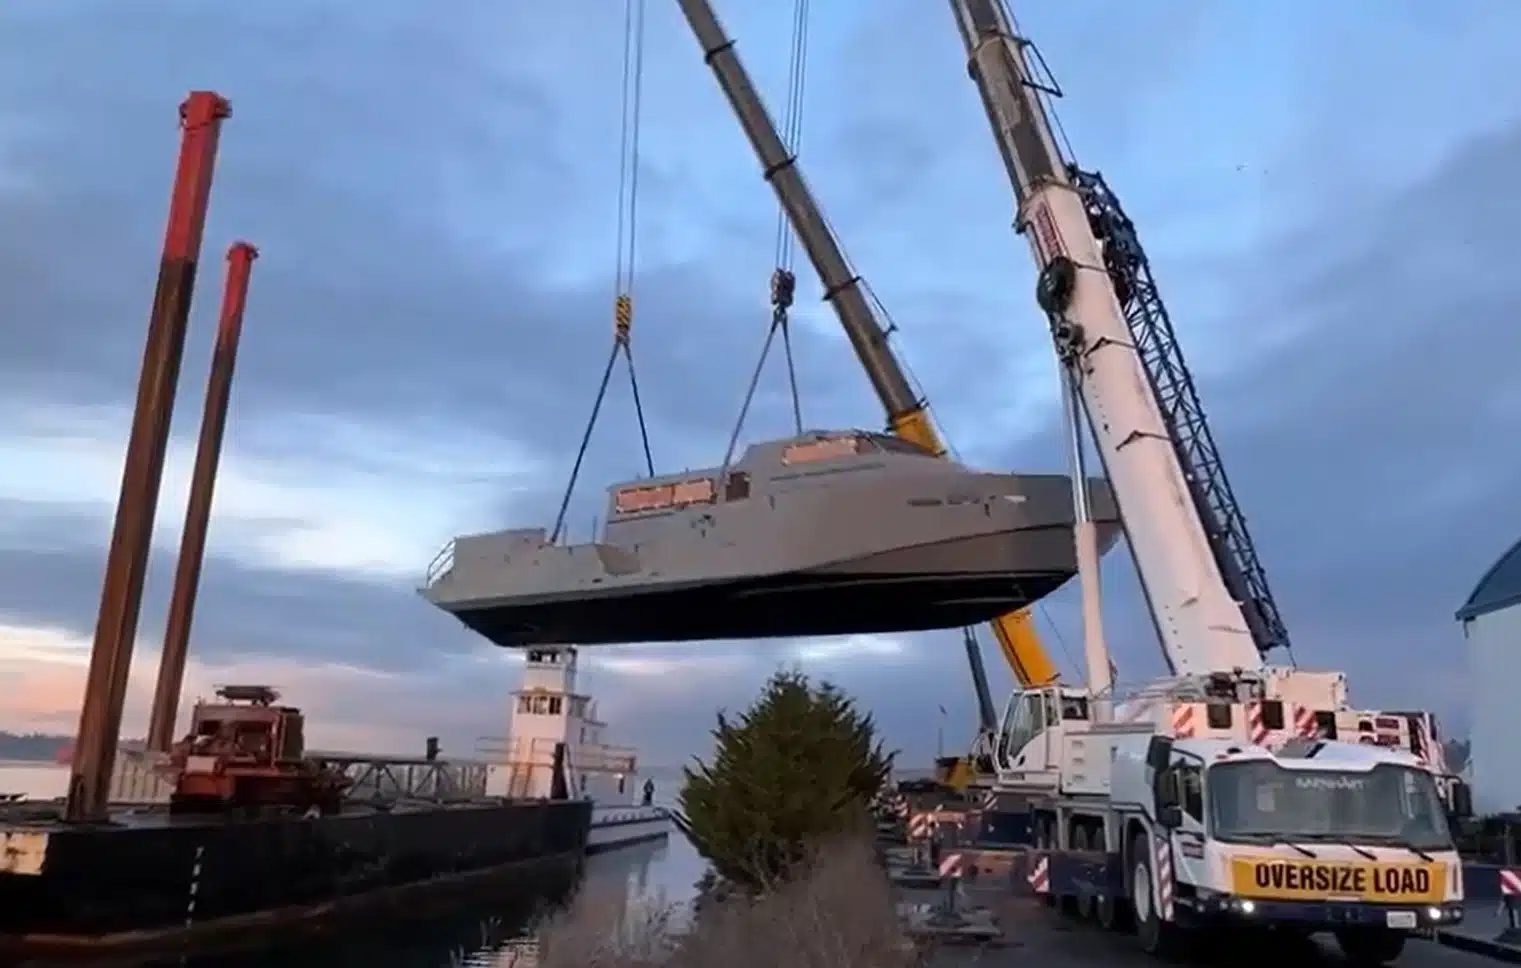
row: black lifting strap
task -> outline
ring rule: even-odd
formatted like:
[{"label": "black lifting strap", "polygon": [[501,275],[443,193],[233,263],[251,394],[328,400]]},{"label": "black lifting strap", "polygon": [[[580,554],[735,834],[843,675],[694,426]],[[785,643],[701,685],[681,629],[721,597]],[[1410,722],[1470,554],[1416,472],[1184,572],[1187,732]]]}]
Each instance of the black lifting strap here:
[{"label": "black lifting strap", "polygon": [[782,334],[796,434],[802,435],[801,407],[791,343],[788,313],[795,289],[795,277],[787,269],[777,268],[772,276],[772,319],[729,439],[721,466],[727,468],[731,462],[760,381],[769,353],[778,332]]},{"label": "black lifting strap", "polygon": [[550,539],[551,544],[557,542],[562,533],[570,501],[602,406],[606,396],[615,364],[620,354],[626,361],[632,395],[648,474],[654,476],[652,453],[629,337],[632,312],[631,302],[627,296],[619,296],[615,308],[615,336],[567,485],[565,489]]}]

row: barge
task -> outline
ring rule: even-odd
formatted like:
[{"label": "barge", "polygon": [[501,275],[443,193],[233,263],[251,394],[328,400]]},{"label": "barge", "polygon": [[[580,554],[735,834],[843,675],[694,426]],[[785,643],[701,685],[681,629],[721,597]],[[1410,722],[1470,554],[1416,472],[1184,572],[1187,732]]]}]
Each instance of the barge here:
[{"label": "barge", "polygon": [[169,765],[177,777],[170,803],[113,809],[108,822],[65,824],[57,803],[24,802],[0,807],[0,964],[81,962],[263,945],[351,917],[394,917],[436,913],[473,898],[497,898],[532,905],[563,896],[577,882],[587,849],[593,807],[587,799],[569,799],[562,751],[555,759],[560,779],[545,799],[459,795],[451,800],[373,799],[365,803],[345,795],[350,781],[336,770],[302,756],[300,711],[274,705],[272,689],[244,687],[194,709],[192,736],[178,745]]}]

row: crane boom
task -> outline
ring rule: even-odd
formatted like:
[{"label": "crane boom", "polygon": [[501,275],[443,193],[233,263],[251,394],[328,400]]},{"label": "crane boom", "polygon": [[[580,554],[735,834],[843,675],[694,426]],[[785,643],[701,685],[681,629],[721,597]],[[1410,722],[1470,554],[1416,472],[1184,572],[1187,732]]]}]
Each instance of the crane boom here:
[{"label": "crane boom", "polygon": [[[728,100],[798,238],[824,286],[825,298],[831,305],[887,414],[890,432],[942,457],[947,450],[931,421],[926,403],[917,396],[866,296],[861,280],[853,271],[806,183],[794,157],[788,150],[708,0],[677,0],[719,85]],[[995,619],[990,624],[1013,675],[1025,687],[1048,685],[1059,680],[1058,670],[1036,634],[1027,608]]]},{"label": "crane boom", "polygon": [[1187,676],[1263,668],[1262,658],[1240,605],[1229,590],[1205,520],[1152,377],[1122,308],[1086,203],[1058,146],[1024,51],[1000,0],[949,0],[969,57],[969,70],[981,96],[1016,199],[1018,228],[1027,238],[1040,273],[1039,300],[1049,316],[1059,355],[1077,377],[1080,396],[1116,499],[1166,661],[1174,674]]}]

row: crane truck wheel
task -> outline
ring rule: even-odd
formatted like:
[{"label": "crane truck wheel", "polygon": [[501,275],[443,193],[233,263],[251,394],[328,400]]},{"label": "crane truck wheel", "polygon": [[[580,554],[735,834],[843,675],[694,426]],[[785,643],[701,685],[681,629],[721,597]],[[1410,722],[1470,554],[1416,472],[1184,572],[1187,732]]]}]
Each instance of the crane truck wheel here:
[{"label": "crane truck wheel", "polygon": [[[1085,824],[1080,823],[1073,826],[1071,837],[1071,848],[1076,851],[1087,852],[1093,849],[1091,829]],[[1095,920],[1097,914],[1095,900],[1093,893],[1083,892],[1075,900],[1075,914],[1085,920]]]},{"label": "crane truck wheel", "polygon": [[1398,959],[1403,950],[1407,935],[1385,929],[1374,928],[1370,929],[1346,929],[1335,933],[1338,945],[1348,962],[1360,968],[1371,968],[1389,964]]},{"label": "crane truck wheel", "polygon": [[1106,931],[1122,931],[1127,927],[1121,907],[1121,902],[1113,896],[1106,894],[1096,898],[1094,902],[1094,917],[1099,927]]},{"label": "crane truck wheel", "polygon": [[1163,921],[1157,908],[1153,889],[1154,881],[1149,838],[1143,835],[1132,840],[1128,853],[1130,874],[1127,879],[1134,910],[1136,935],[1140,949],[1147,954],[1166,957],[1176,948],[1174,926]]},{"label": "crane truck wheel", "polygon": [[[1099,927],[1105,931],[1126,931],[1131,927],[1130,906],[1122,899],[1114,896],[1111,888],[1106,888],[1105,893],[1095,897],[1093,904],[1093,917]],[[1102,830],[1096,833],[1092,848],[1096,850],[1106,850],[1105,835]]]}]

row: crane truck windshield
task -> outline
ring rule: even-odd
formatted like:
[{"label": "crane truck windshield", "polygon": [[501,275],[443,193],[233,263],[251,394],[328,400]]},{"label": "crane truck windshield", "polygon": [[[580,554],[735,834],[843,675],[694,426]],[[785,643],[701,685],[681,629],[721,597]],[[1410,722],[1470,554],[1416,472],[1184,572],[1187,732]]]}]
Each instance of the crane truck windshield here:
[{"label": "crane truck windshield", "polygon": [[1269,761],[1216,764],[1207,771],[1205,785],[1212,838],[1225,841],[1247,841],[1273,838],[1282,842],[1313,841],[1405,847],[1419,852],[1452,850],[1453,843],[1442,799],[1430,774],[1417,768],[1384,764],[1366,772],[1293,770]]}]

